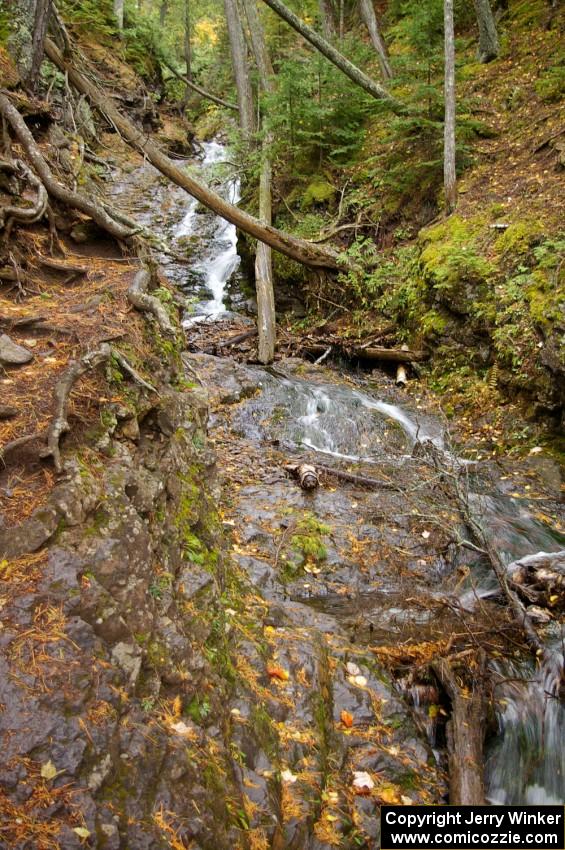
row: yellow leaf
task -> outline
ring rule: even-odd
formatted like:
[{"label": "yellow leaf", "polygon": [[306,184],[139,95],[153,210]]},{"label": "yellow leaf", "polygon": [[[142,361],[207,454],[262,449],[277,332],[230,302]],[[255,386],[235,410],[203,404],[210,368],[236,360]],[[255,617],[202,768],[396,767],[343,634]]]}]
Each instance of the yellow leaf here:
[{"label": "yellow leaf", "polygon": [[172,709],[174,717],[179,717],[182,712],[182,701],[180,695],[177,695],[174,699]]},{"label": "yellow leaf", "polygon": [[73,829],[73,832],[78,835],[81,839],[85,839],[89,838],[91,834],[89,830],[87,828],[83,827],[77,827]]},{"label": "yellow leaf", "polygon": [[50,760],[41,766],[41,777],[47,780],[51,780],[56,777],[58,772],[53,762]]}]

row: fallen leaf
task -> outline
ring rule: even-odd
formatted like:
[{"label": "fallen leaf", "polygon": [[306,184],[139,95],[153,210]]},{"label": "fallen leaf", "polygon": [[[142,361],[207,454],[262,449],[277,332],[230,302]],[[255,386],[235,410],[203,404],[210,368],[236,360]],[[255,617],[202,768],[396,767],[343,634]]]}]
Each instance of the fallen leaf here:
[{"label": "fallen leaf", "polygon": [[280,666],[279,665],[269,664],[267,667],[267,672],[270,677],[284,682],[289,680],[290,676],[289,672]]},{"label": "fallen leaf", "polygon": [[345,710],[342,710],[340,716],[341,721],[345,727],[350,728],[353,726],[354,720],[353,715],[349,712]]},{"label": "fallen leaf", "polygon": [[361,669],[356,664],[352,662],[348,662],[346,665],[346,669],[349,675],[354,676],[360,675],[361,673]]},{"label": "fallen leaf", "polygon": [[281,777],[284,782],[291,784],[295,783],[297,780],[297,776],[292,773],[289,769],[286,769],[281,772]]},{"label": "fallen leaf", "polygon": [[73,832],[78,835],[81,839],[87,839],[89,838],[91,834],[89,830],[85,827],[75,827],[77,828],[73,828]]},{"label": "fallen leaf", "polygon": [[365,793],[372,790],[375,785],[374,781],[368,772],[363,771],[355,771],[354,774],[353,786],[357,791],[357,793]]},{"label": "fallen leaf", "polygon": [[58,772],[53,762],[50,760],[42,765],[40,773],[42,778],[49,780],[54,779],[57,775]]},{"label": "fallen leaf", "polygon": [[401,795],[401,802],[405,805],[413,805],[414,801],[409,797],[405,795]]},{"label": "fallen leaf", "polygon": [[361,675],[357,675],[353,676],[349,676],[348,681],[352,684],[359,687],[365,687],[367,684],[367,680],[365,676]]}]

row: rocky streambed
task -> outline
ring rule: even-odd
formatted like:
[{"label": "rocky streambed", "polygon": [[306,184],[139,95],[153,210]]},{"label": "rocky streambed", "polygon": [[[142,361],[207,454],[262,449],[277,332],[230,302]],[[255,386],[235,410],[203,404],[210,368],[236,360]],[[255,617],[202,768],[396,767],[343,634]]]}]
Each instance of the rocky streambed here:
[{"label": "rocky streambed", "polygon": [[[408,397],[383,374],[357,376],[288,359],[267,370],[204,354],[183,353],[184,373],[160,385],[157,399],[138,393],[128,409],[111,402],[97,442],[98,462],[86,464],[80,454],[68,455],[64,476],[46,503],[18,528],[0,529],[2,646],[0,734],[4,753],[0,778],[3,814],[0,847],[13,848],[215,848],[322,850],[379,846],[379,804],[447,802],[445,723],[451,709],[429,667],[435,657],[459,651],[471,661],[478,646],[487,648],[498,676],[488,734],[487,798],[492,802],[538,802],[563,796],[562,749],[531,746],[549,727],[556,742],[563,729],[563,704],[532,683],[532,670],[507,675],[508,647],[523,659],[521,638],[498,597],[481,553],[472,542],[449,482],[449,466],[439,469],[420,448],[425,440],[445,459],[454,456],[444,425],[422,397]],[[550,459],[534,455],[519,465],[506,462],[469,465],[465,483],[469,502],[508,563],[536,551],[560,551],[560,471]],[[147,211],[147,223],[195,249],[192,271],[167,259],[164,268],[171,281],[198,303],[186,317],[187,335],[205,317],[229,323],[224,294],[237,264],[234,234],[182,195],[164,188],[145,165],[119,184],[125,202],[144,185],[157,201]],[[380,482],[370,488],[324,475],[321,488],[305,493],[283,467],[304,460],[362,474]],[[523,687],[532,692],[527,713],[515,710],[523,698]],[[548,640],[558,639],[558,625],[548,624]],[[520,775],[511,769],[519,753]],[[217,161],[217,146],[206,153]]]}]

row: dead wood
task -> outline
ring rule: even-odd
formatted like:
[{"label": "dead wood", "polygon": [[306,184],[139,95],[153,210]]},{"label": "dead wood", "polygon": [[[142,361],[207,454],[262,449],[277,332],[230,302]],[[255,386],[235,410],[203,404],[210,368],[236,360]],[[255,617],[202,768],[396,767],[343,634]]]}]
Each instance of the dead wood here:
[{"label": "dead wood", "polygon": [[121,113],[104,93],[78,70],[73,62],[67,60],[51,40],[46,38],[45,47],[48,57],[63,73],[67,74],[71,83],[88,98],[92,105],[104,115],[119,132],[127,143],[138,150],[164,175],[210,209],[251,236],[269,245],[276,250],[307,266],[334,269],[348,267],[345,261],[338,262],[338,252],[327,247],[321,248],[293,235],[278,230],[272,226],[264,224],[258,219],[229,202],[191,175],[175,166],[169,157],[126,117]]},{"label": "dead wood", "polygon": [[45,267],[53,270],[71,274],[74,276],[87,274],[88,268],[86,267],[67,262],[66,260],[59,260],[52,258],[50,258],[39,255],[38,258],[40,264]]},{"label": "dead wood", "polygon": [[246,331],[230,337],[223,342],[221,342],[217,345],[218,351],[226,348],[232,347],[241,343],[256,336],[257,336],[258,331],[256,327],[254,327]]},{"label": "dead wood", "polygon": [[33,433],[10,441],[0,448],[0,461],[4,462],[7,455],[19,448],[33,441],[43,438],[44,434],[41,432],[35,432]]},{"label": "dead wood", "polygon": [[547,649],[539,637],[524,605],[511,586],[507,567],[494,545],[489,539],[483,528],[472,514],[467,494],[463,488],[461,480],[461,467],[456,459],[436,447],[429,440],[417,444],[415,451],[428,457],[430,462],[443,476],[456,499],[459,510],[469,530],[472,541],[486,557],[492,569],[515,622],[521,631],[528,645],[540,659],[546,656]]},{"label": "dead wood", "polygon": [[164,66],[173,73],[175,77],[182,81],[185,85],[197,93],[204,98],[231,110],[238,111],[238,105],[228,102],[217,96],[207,91],[176,70],[173,66],[162,59]]},{"label": "dead wood", "polygon": [[41,153],[21,115],[6,95],[0,92],[0,112],[11,127],[47,192],[58,201],[82,212],[90,217],[103,229],[116,238],[125,240],[132,236],[132,231],[112,218],[100,205],[80,194],[70,190],[55,180],[47,162]]},{"label": "dead wood", "polygon": [[176,333],[165,307],[156,297],[148,294],[147,290],[151,281],[151,273],[146,269],[141,269],[135,276],[133,281],[127,292],[127,297],[131,304],[139,310],[143,312],[152,314],[155,318],[161,330],[166,334],[175,338]]},{"label": "dead wood", "polygon": [[[447,735],[450,793],[448,802],[452,805],[484,805],[484,746],[485,724],[485,694],[484,690],[485,656],[481,653],[476,673],[470,681],[465,681],[470,677],[461,675],[457,670],[457,663],[445,658],[434,661],[431,666],[451,700],[451,717],[447,724]],[[465,672],[469,671],[469,661],[465,665]]]},{"label": "dead wood", "polygon": [[320,464],[317,464],[317,469],[325,474],[347,482],[371,488],[390,489],[396,489],[394,485],[390,482],[377,479],[344,471]]},{"label": "dead wood", "polygon": [[316,357],[324,355],[330,346],[349,357],[386,362],[403,363],[409,363],[426,360],[429,356],[425,351],[413,350],[402,348],[398,349],[372,346],[367,347],[351,344],[345,340],[334,338],[315,342],[305,341],[300,344],[301,351]]},{"label": "dead wood", "polygon": [[56,384],[54,389],[55,405],[55,412],[47,433],[47,446],[39,453],[42,458],[52,457],[57,472],[61,472],[62,466],[59,443],[62,436],[70,430],[68,419],[68,406],[70,394],[76,381],[89,370],[94,369],[113,358],[135,381],[148,390],[156,392],[154,388],[139,376],[123,355],[104,342],[99,349],[86,354],[78,360],[72,361]]},{"label": "dead wood", "polygon": [[311,490],[317,488],[319,485],[319,477],[316,469],[313,465],[305,463],[299,464],[288,464],[283,468],[288,472],[296,479],[303,490]]}]

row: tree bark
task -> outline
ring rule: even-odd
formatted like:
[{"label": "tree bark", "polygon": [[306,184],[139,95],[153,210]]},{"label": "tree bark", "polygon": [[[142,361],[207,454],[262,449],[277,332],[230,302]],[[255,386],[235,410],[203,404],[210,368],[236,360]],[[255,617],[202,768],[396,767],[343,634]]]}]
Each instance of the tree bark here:
[{"label": "tree bark", "polygon": [[164,27],[166,20],[168,12],[169,6],[169,0],[161,0],[161,3],[159,11],[159,22],[161,27]]},{"label": "tree bark", "polygon": [[192,60],[191,39],[190,26],[191,28],[190,0],[185,0],[184,7],[184,56],[186,68],[186,76],[189,81],[192,81]]},{"label": "tree bark", "polygon": [[373,0],[360,0],[360,8],[361,16],[366,25],[370,35],[372,42],[377,54],[383,77],[386,80],[390,80],[393,76],[388,56],[388,52],[385,44],[381,36],[373,4]]},{"label": "tree bark", "polygon": [[226,101],[207,91],[177,71],[174,67],[164,60],[161,60],[165,66],[167,68],[179,79],[185,83],[189,88],[196,92],[204,98],[209,100],[221,106],[238,112],[238,105]]},{"label": "tree bark", "polygon": [[456,152],[455,141],[455,113],[456,109],[455,90],[455,54],[454,33],[453,0],[444,0],[444,37],[445,71],[444,96],[445,102],[444,135],[444,187],[446,211],[448,215],[455,210],[457,203],[456,168],[455,156]]},{"label": "tree bark", "polygon": [[243,30],[239,14],[236,0],[224,0],[224,5],[231,51],[232,63],[236,85],[240,119],[240,127],[244,135],[248,138],[252,135],[254,128],[254,119],[253,96],[248,67],[247,54]]},{"label": "tree bark", "polygon": [[405,107],[397,100],[381,85],[369,77],[361,70],[346,58],[329,43],[299,18],[279,0],[263,0],[270,8],[300,34],[357,85],[377,100],[382,100],[388,103],[394,111],[405,111]]},{"label": "tree bark", "polygon": [[[276,339],[276,320],[271,247],[258,242],[255,260],[255,277],[258,313],[258,358],[261,363],[270,364],[274,358]],[[272,92],[275,87],[273,70],[255,0],[242,0],[248,22],[252,46],[258,70],[260,86],[265,92]],[[271,190],[272,170],[269,148],[273,141],[271,132],[267,131],[263,144],[259,191],[259,218],[264,224],[272,225],[272,194]]]},{"label": "tree bark", "polygon": [[70,62],[65,58],[50,39],[46,39],[46,52],[52,62],[69,77],[70,82],[116,127],[126,141],[145,155],[158,170],[214,212],[254,238],[266,243],[276,250],[307,266],[334,269],[347,267],[338,258],[337,252],[329,248],[324,248],[270,226],[262,224],[259,220],[224,199],[185,171],[181,171],[153,142],[115,107],[107,97]]},{"label": "tree bark", "polygon": [[124,27],[124,0],[113,0],[113,8],[114,16],[116,20],[118,30],[121,32]]},{"label": "tree bark", "polygon": [[482,682],[485,664],[483,656],[480,660],[475,681],[471,683],[470,695],[459,686],[455,672],[448,660],[442,659],[433,664],[433,668],[451,701],[452,713],[447,725],[447,734],[450,794],[449,801],[450,805],[484,805],[484,736],[485,732],[484,713],[484,688]]},{"label": "tree bark", "polygon": [[319,0],[319,6],[322,31],[324,38],[328,41],[336,37],[336,26],[334,12],[330,0]]},{"label": "tree bark", "polygon": [[49,21],[51,10],[51,0],[37,0],[35,8],[35,17],[32,41],[32,52],[30,72],[26,81],[32,90],[35,90],[37,83],[44,54],[44,43]]},{"label": "tree bark", "polygon": [[479,31],[479,58],[481,63],[487,63],[497,58],[500,50],[496,25],[489,0],[474,0],[475,9]]}]

